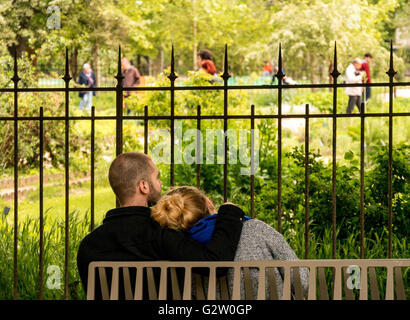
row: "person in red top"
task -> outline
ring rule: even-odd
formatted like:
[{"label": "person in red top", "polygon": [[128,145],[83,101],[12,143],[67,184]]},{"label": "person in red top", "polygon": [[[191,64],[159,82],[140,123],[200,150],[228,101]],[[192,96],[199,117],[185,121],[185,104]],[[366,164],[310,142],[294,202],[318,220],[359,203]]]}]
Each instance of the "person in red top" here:
[{"label": "person in red top", "polygon": [[[358,71],[365,71],[366,75],[366,83],[371,83],[371,77],[370,72],[369,65],[372,60],[372,56],[370,53],[366,53],[364,56],[364,60],[363,58],[361,69]],[[366,87],[365,93],[365,97],[366,101],[371,98],[371,87]]]},{"label": "person in red top", "polygon": [[273,67],[271,63],[267,60],[266,59],[265,64],[263,68],[263,76],[271,76],[273,71]]},{"label": "person in red top", "polygon": [[207,73],[212,75],[217,76],[217,70],[214,63],[214,60],[212,52],[206,49],[203,49],[198,52],[198,65]]}]

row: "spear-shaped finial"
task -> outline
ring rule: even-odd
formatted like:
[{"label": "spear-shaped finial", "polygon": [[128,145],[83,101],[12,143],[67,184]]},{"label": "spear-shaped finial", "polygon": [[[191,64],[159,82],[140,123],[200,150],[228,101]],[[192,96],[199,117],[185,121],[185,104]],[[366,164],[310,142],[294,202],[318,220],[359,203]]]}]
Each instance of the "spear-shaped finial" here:
[{"label": "spear-shaped finial", "polygon": [[330,73],[333,78],[333,83],[337,83],[337,79],[340,75],[341,73],[338,71],[337,66],[337,44],[335,40],[334,51],[333,67],[333,71]]},{"label": "spear-shaped finial", "polygon": [[122,86],[122,81],[124,78],[122,74],[121,57],[121,46],[119,45],[118,53],[117,70],[117,75],[115,77],[117,80],[117,86]]},{"label": "spear-shaped finial", "polygon": [[393,77],[395,76],[397,72],[394,70],[393,59],[393,43],[391,39],[390,44],[390,60],[389,69],[386,73],[389,77],[391,82],[393,81]]},{"label": "spear-shaped finial", "polygon": [[65,73],[62,79],[65,81],[66,85],[67,87],[69,83],[69,82],[72,78],[70,77],[69,70],[69,58],[68,47],[66,47],[65,58]]},{"label": "spear-shaped finial", "polygon": [[177,75],[175,73],[175,69],[174,52],[174,47],[172,43],[171,54],[171,63],[170,67],[171,71],[168,77],[170,80],[172,84],[173,84],[177,77]]},{"label": "spear-shaped finial", "polygon": [[224,71],[221,77],[222,77],[225,82],[227,82],[230,77],[229,71],[228,56],[228,49],[227,44],[225,44],[224,61]]},{"label": "spear-shaped finial", "polygon": [[13,46],[14,50],[14,73],[12,78],[11,79],[14,83],[15,87],[17,87],[18,82],[22,79],[18,77],[18,72],[17,55],[17,50],[16,45]]},{"label": "spear-shaped finial", "polygon": [[278,78],[279,84],[282,84],[282,81],[285,75],[283,71],[282,62],[281,44],[280,42],[279,44],[279,48],[278,65],[278,70],[275,76]]}]

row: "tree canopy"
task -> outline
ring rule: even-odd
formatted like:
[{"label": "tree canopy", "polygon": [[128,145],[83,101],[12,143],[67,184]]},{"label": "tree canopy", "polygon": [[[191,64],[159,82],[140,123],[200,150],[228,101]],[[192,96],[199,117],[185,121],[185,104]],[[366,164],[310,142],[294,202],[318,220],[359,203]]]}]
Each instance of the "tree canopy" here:
[{"label": "tree canopy", "polygon": [[[19,56],[26,54],[43,72],[62,71],[64,48],[68,46],[70,53],[70,68],[75,76],[82,62],[89,61],[97,72],[103,69],[112,74],[115,68],[117,47],[121,45],[125,55],[130,57],[134,64],[141,63],[141,56],[148,62],[150,74],[162,72],[169,62],[171,45],[174,45],[178,71],[182,73],[197,68],[196,56],[199,49],[208,48],[215,54],[217,71],[222,71],[224,44],[228,45],[230,58],[230,72],[238,75],[259,72],[266,59],[276,63],[279,43],[282,43],[285,71],[299,78],[305,78],[312,81],[323,81],[332,65],[334,41],[337,41],[340,66],[340,72],[352,58],[371,52],[376,62],[374,72],[380,74],[387,69],[388,43],[393,38],[397,29],[408,27],[409,0],[277,0],[211,0],[206,2],[195,0],[159,0],[155,1],[141,0],[30,0],[24,1],[0,0],[0,54],[11,54],[15,45]],[[60,24],[56,27],[50,27],[56,17]],[[400,51],[405,58],[408,51]],[[402,61],[397,57],[399,69]]]}]

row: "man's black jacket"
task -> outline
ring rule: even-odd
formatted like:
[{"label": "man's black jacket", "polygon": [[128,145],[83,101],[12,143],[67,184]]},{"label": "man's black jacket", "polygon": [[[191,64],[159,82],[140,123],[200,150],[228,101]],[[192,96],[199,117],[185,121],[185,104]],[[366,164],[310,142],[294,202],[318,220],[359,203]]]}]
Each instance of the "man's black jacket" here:
[{"label": "man's black jacket", "polygon": [[88,266],[91,261],[149,261],[162,260],[185,261],[233,261],[241,232],[244,213],[240,208],[232,205],[222,205],[219,209],[217,219],[211,241],[206,246],[192,239],[184,232],[163,228],[153,219],[149,208],[140,206],[116,208],[108,211],[102,225],[89,234],[81,241],[77,256],[77,264],[83,286],[87,292]]}]

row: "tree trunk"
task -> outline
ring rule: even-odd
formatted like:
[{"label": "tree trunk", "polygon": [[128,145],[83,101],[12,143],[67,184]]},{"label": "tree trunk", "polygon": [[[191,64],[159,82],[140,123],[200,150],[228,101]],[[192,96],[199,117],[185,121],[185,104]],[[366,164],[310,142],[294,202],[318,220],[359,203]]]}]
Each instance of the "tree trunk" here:
[{"label": "tree trunk", "polygon": [[152,59],[151,61],[150,57],[148,57],[148,72],[149,76],[152,76]]},{"label": "tree trunk", "polygon": [[99,64],[99,48],[97,43],[94,43],[92,47],[92,55],[91,66],[96,78],[97,86],[100,86],[100,82],[101,78]]},{"label": "tree trunk", "polygon": [[164,70],[164,52],[162,48],[160,50],[160,72],[161,74]]},{"label": "tree trunk", "polygon": [[196,6],[196,0],[192,0],[193,18],[193,70],[197,70],[198,69],[197,60],[197,45],[198,47],[197,40],[197,25]]},{"label": "tree trunk", "polygon": [[75,46],[72,50],[71,56],[70,54],[69,57],[69,67],[71,72],[71,76],[72,76],[74,82],[76,82],[78,77],[79,72],[78,71],[78,47]]},{"label": "tree trunk", "polygon": [[[332,73],[334,68],[333,61],[331,60],[329,64],[328,72],[329,80],[329,84],[333,84],[333,78],[331,74]],[[329,88],[329,91],[332,91],[332,88]]]}]

